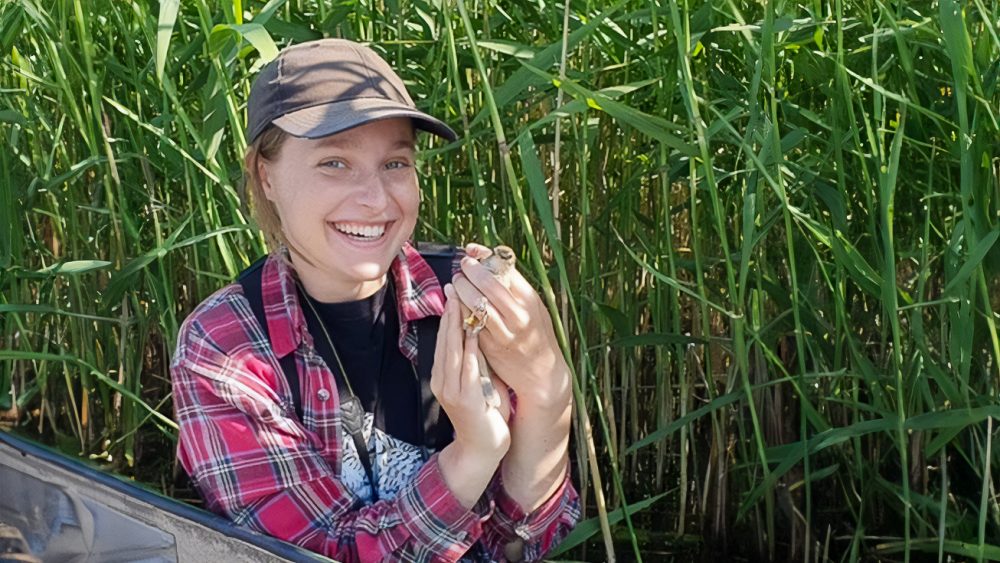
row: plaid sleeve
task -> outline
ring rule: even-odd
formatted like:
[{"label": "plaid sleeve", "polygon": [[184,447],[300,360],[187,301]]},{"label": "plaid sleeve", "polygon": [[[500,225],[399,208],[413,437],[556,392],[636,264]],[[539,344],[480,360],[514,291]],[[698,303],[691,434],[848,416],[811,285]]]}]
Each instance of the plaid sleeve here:
[{"label": "plaid sleeve", "polygon": [[438,563],[457,561],[483,534],[480,517],[463,507],[445,485],[435,457],[425,464],[413,481],[392,500],[361,507],[321,454],[317,436],[288,416],[289,407],[279,394],[274,362],[254,348],[254,340],[238,333],[249,330],[239,317],[239,306],[211,323],[196,314],[183,326],[172,368],[175,407],[179,429],[178,456],[212,510],[240,524],[345,562],[400,560]]},{"label": "plaid sleeve", "polygon": [[494,497],[495,509],[492,516],[484,525],[482,541],[495,560],[506,560],[503,553],[512,545],[517,545],[515,552],[523,550],[523,561],[539,561],[573,529],[580,517],[579,499],[567,469],[566,475],[561,485],[546,502],[529,514],[512,498],[505,492],[499,470],[490,491]]}]

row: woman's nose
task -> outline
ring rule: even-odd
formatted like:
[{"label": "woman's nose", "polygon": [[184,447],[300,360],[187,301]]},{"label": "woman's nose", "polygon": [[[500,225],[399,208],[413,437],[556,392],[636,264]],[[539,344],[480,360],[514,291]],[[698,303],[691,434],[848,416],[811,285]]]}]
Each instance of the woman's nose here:
[{"label": "woman's nose", "polygon": [[375,209],[380,209],[386,206],[388,198],[388,188],[381,174],[377,173],[368,174],[359,184],[358,202],[364,206]]}]

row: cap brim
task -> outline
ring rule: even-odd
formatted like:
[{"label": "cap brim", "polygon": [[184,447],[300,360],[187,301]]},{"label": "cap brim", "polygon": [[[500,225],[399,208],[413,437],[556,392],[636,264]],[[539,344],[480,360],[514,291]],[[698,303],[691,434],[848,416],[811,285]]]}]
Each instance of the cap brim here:
[{"label": "cap brim", "polygon": [[457,140],[457,134],[445,123],[427,114],[408,106],[380,98],[360,98],[315,106],[288,113],[273,120],[272,123],[293,136],[314,139],[328,136],[374,121],[398,117],[408,117],[412,119],[415,127],[451,141]]}]

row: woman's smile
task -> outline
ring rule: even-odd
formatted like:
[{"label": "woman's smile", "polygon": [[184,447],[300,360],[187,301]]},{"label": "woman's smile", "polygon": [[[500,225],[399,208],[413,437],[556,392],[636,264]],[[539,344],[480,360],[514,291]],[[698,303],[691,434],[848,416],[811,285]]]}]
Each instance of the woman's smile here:
[{"label": "woman's smile", "polygon": [[393,222],[380,223],[376,224],[367,224],[352,222],[327,222],[331,227],[339,233],[354,241],[361,242],[376,242],[384,238],[386,232]]}]

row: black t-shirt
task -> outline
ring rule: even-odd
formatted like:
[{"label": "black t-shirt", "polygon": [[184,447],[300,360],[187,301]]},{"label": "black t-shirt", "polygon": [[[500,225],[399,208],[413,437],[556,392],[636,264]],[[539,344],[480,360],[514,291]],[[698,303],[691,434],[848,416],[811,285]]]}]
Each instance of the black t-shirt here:
[{"label": "black t-shirt", "polygon": [[[312,302],[333,341],[351,387],[367,413],[374,413],[374,426],[395,437],[415,445],[421,444],[420,386],[411,362],[400,352],[398,344],[400,326],[395,297],[389,281],[371,297],[356,301],[337,303]],[[308,304],[303,303],[303,310],[317,351],[336,377],[341,399],[349,397],[350,393],[332,350],[317,319]],[[299,300],[307,298],[300,289]]]}]

